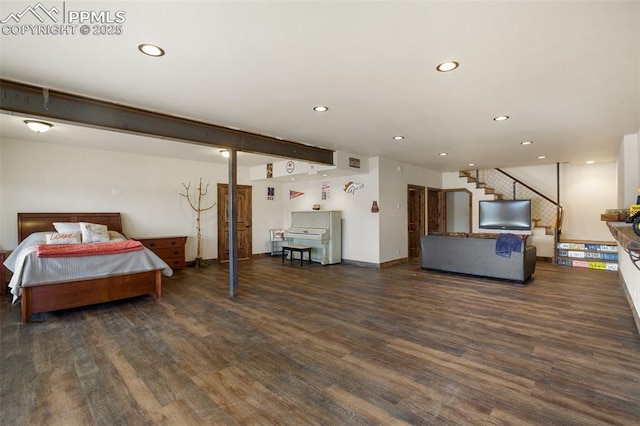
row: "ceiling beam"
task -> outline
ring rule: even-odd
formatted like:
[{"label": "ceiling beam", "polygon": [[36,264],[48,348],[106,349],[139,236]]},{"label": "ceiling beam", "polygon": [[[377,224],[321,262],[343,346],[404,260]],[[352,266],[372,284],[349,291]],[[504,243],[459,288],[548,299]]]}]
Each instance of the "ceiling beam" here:
[{"label": "ceiling beam", "polygon": [[53,90],[8,80],[0,79],[0,111],[13,114],[21,114],[65,122],[77,125],[173,140],[195,144],[233,149],[243,152],[303,160],[313,163],[333,165],[333,151],[326,149],[248,132],[155,112]]}]

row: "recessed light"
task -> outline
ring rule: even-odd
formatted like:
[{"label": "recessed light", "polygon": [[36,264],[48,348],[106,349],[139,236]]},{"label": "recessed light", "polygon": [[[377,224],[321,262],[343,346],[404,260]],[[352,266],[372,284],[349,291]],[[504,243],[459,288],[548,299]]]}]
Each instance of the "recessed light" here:
[{"label": "recessed light", "polygon": [[155,45],[151,44],[145,44],[147,43],[143,44],[140,44],[138,47],[139,50],[146,55],[154,57],[159,57],[164,56],[165,53],[163,49]]},{"label": "recessed light", "polygon": [[293,178],[289,179],[292,181],[296,181],[296,178],[291,177]]},{"label": "recessed light", "polygon": [[320,176],[324,177],[328,177],[329,175],[325,173]]},{"label": "recessed light", "polygon": [[225,150],[220,150],[220,154],[225,158],[229,158],[230,154],[228,150],[224,149]]},{"label": "recessed light", "polygon": [[27,126],[30,129],[38,133],[43,133],[51,129],[54,126],[51,124],[46,122],[34,120],[24,120],[24,122]]},{"label": "recessed light", "polygon": [[596,162],[593,160],[588,160],[590,161],[586,161],[586,164],[593,164]]},{"label": "recessed light", "polygon": [[442,152],[437,155],[441,156],[446,156],[449,154],[446,152]]},{"label": "recessed light", "polygon": [[537,157],[539,159],[546,159],[546,156],[542,155]]},{"label": "recessed light", "polygon": [[328,111],[329,108],[326,106],[317,106],[312,109],[317,112],[324,112]]},{"label": "recessed light", "polygon": [[402,136],[398,135],[399,136],[394,136],[393,139],[396,140],[402,140],[406,137]]},{"label": "recessed light", "polygon": [[522,144],[520,145],[530,145],[534,143],[531,141],[524,141],[520,143]]},{"label": "recessed light", "polygon": [[502,116],[498,116],[493,118],[494,121],[501,121],[508,120],[509,118],[509,116],[503,115]]},{"label": "recessed light", "polygon": [[475,163],[468,163],[468,166],[471,167],[475,166]]},{"label": "recessed light", "polygon": [[440,72],[449,72],[454,70],[458,68],[459,67],[459,63],[455,61],[447,61],[437,65],[436,69]]}]

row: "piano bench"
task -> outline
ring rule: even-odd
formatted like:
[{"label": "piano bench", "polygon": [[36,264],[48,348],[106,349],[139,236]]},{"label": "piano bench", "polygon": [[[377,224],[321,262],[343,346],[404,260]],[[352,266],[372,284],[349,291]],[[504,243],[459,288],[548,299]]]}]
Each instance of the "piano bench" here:
[{"label": "piano bench", "polygon": [[293,252],[297,252],[300,253],[300,265],[302,268],[303,264],[304,252],[308,253],[309,264],[311,264],[311,251],[312,247],[308,246],[298,245],[282,245],[282,261],[283,265],[288,251],[289,253],[291,262],[293,262]]}]

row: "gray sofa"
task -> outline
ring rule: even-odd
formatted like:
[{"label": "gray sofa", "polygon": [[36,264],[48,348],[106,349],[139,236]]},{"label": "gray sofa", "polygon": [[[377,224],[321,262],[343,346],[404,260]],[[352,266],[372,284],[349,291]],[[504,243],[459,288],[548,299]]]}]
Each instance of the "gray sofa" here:
[{"label": "gray sofa", "polygon": [[525,282],[534,273],[536,262],[536,246],[526,246],[524,241],[520,252],[511,251],[509,259],[496,254],[496,237],[492,238],[485,235],[479,237],[471,236],[425,235],[421,237],[421,265],[423,269],[430,269],[467,274]]}]

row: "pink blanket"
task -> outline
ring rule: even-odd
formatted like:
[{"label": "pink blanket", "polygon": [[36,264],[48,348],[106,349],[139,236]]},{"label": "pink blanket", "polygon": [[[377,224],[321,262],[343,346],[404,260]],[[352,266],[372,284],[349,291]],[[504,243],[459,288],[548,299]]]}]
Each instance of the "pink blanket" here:
[{"label": "pink blanket", "polygon": [[143,246],[141,242],[132,240],[126,240],[126,241],[94,243],[70,244],[38,244],[36,247],[37,257],[75,257],[114,254],[124,253],[134,251],[141,250]]}]

